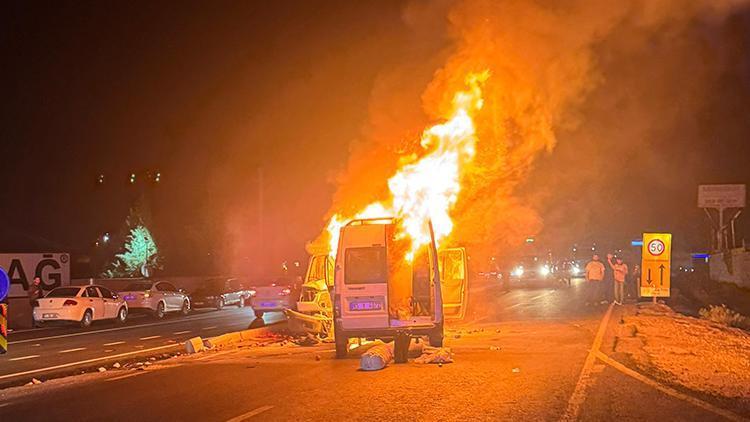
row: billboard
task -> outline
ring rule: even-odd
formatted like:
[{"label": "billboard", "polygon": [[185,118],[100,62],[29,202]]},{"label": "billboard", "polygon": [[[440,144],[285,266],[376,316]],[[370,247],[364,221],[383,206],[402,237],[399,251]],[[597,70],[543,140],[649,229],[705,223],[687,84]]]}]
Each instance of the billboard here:
[{"label": "billboard", "polygon": [[41,278],[41,284],[44,291],[48,291],[58,286],[70,285],[70,256],[66,253],[1,253],[0,258],[0,267],[6,271],[10,280],[9,298],[26,298],[29,286],[37,276]]},{"label": "billboard", "polygon": [[734,208],[744,208],[746,201],[746,185],[742,184],[723,184],[719,185],[700,185],[698,192],[698,208],[715,208],[719,209]]}]

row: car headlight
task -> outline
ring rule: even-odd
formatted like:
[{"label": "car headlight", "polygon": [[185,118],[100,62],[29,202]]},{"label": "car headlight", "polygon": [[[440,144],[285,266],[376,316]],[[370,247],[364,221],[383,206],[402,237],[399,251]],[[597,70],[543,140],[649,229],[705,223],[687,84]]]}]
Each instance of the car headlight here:
[{"label": "car headlight", "polygon": [[516,277],[520,277],[523,275],[524,271],[523,267],[519,266],[520,267],[516,267],[512,272],[512,275]]},{"label": "car headlight", "polygon": [[571,272],[573,275],[579,275],[581,273],[581,269],[577,266],[573,266],[575,267],[572,267]]},{"label": "car headlight", "polygon": [[539,271],[542,276],[546,276],[549,275],[551,271],[549,267],[547,266],[542,266]]}]

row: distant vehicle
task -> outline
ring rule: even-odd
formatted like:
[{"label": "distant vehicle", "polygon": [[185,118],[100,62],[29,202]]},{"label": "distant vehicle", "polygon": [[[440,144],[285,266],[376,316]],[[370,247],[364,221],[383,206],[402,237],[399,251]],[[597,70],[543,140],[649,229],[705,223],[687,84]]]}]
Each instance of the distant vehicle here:
[{"label": "distant vehicle", "polygon": [[394,361],[401,363],[407,360],[408,348],[412,337],[427,336],[432,346],[442,347],[444,319],[437,251],[431,229],[430,242],[410,261],[406,261],[397,244],[394,236],[396,221],[390,218],[380,219],[354,220],[341,228],[339,246],[335,262],[334,293],[334,327],[336,358],[343,358],[348,354],[348,338],[377,338],[394,341]]},{"label": "distant vehicle", "polygon": [[526,282],[546,282],[553,279],[552,274],[553,268],[548,262],[537,256],[526,256],[516,260],[509,273],[509,280],[511,284],[520,284]]},{"label": "distant vehicle", "polygon": [[292,286],[289,280],[281,278],[268,285],[257,285],[251,289],[256,292],[251,299],[251,305],[257,318],[261,318],[267,312],[281,312],[292,307],[296,299],[292,295]]},{"label": "distant vehicle", "polygon": [[133,312],[147,312],[152,314],[156,318],[161,319],[169,312],[179,312],[184,315],[189,314],[191,307],[191,303],[187,294],[179,288],[179,290],[172,284],[166,281],[158,281],[142,280],[130,284],[119,294],[127,302],[129,309]]},{"label": "distant vehicle", "polygon": [[55,321],[77,322],[83,328],[89,327],[93,321],[102,320],[113,320],[118,323],[124,323],[128,315],[128,305],[120,296],[105,287],[97,285],[60,287],[51,290],[46,296],[37,300],[37,304],[34,308],[33,313],[34,320],[37,324]]},{"label": "distant vehicle", "polygon": [[220,310],[227,306],[236,306],[242,309],[248,300],[252,297],[253,292],[248,288],[246,288],[242,280],[237,278],[212,278],[205,281],[203,285],[198,288],[190,295],[192,308],[214,308]]}]

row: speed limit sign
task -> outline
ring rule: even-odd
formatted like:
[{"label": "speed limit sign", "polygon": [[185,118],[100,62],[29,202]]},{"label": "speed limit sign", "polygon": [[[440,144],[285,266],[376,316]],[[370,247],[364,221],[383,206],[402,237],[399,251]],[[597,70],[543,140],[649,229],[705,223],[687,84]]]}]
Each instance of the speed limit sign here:
[{"label": "speed limit sign", "polygon": [[640,293],[642,297],[670,297],[671,272],[671,242],[672,236],[668,233],[644,233],[643,240]]},{"label": "speed limit sign", "polygon": [[665,246],[664,242],[660,239],[652,239],[648,244],[648,250],[651,255],[655,256],[659,256],[663,254],[665,250]]}]

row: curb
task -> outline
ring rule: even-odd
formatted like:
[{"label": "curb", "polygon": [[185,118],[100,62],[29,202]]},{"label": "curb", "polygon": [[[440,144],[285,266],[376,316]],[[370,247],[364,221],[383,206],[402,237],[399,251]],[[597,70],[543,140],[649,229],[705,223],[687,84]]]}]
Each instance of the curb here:
[{"label": "curb", "polygon": [[184,343],[185,350],[189,354],[197,353],[207,349],[220,348],[226,347],[238,343],[251,340],[259,337],[266,333],[272,332],[272,328],[282,324],[286,324],[287,321],[284,320],[275,322],[263,327],[227,333],[214,337],[203,339],[200,337],[195,337],[188,340]]}]

